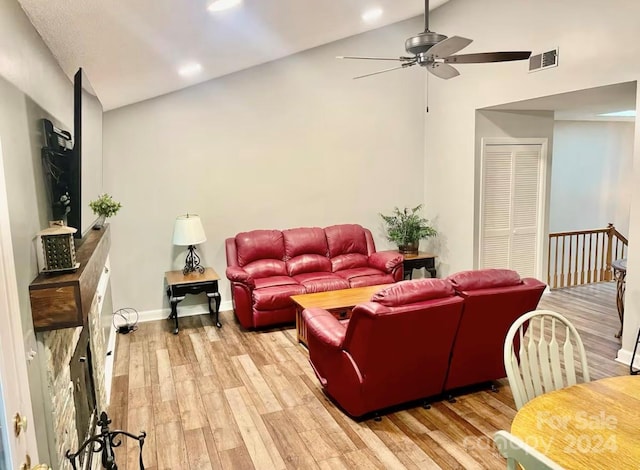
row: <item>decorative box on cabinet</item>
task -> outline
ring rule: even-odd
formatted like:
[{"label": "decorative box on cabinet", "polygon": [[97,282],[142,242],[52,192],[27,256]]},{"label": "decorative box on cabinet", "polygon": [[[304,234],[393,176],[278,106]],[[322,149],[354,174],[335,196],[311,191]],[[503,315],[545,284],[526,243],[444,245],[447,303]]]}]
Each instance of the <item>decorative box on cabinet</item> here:
[{"label": "decorative box on cabinet", "polygon": [[110,249],[110,229],[108,224],[99,230],[92,230],[87,233],[80,246],[76,248],[76,258],[81,267],[74,273],[52,275],[48,274],[40,274],[29,286],[32,315],[35,331],[45,331],[86,325],[89,311]]}]

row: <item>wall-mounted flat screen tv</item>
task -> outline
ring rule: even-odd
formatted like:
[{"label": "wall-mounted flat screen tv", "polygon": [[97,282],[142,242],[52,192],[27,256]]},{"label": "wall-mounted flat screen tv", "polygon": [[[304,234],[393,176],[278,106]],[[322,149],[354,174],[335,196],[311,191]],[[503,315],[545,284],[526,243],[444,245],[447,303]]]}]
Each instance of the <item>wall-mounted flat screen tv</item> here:
[{"label": "wall-mounted flat screen tv", "polygon": [[79,225],[68,225],[80,228],[78,232],[85,233],[94,223],[97,217],[88,207],[89,202],[96,199],[103,191],[102,144],[102,138],[103,108],[92,86],[83,69],[81,67],[74,76],[74,151],[77,157],[79,177],[77,179],[80,206],[73,221]]}]

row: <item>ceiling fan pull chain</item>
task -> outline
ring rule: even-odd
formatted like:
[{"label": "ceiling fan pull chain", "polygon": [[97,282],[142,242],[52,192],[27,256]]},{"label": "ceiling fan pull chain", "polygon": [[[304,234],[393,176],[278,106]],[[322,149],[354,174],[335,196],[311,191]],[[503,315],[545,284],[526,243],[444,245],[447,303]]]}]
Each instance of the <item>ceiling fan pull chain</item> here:
[{"label": "ceiling fan pull chain", "polygon": [[429,74],[426,74],[426,91],[425,95],[426,101],[426,113],[429,113]]}]

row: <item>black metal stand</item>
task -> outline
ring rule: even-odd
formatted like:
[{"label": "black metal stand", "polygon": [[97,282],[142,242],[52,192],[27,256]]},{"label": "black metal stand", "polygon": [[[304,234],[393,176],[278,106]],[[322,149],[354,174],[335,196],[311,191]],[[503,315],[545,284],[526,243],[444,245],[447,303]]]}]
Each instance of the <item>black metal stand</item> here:
[{"label": "black metal stand", "polygon": [[634,370],[633,365],[634,359],[635,359],[638,346],[638,344],[640,341],[640,329],[639,329],[636,341],[631,359],[630,366],[629,364],[630,370],[630,375],[636,375],[640,374],[640,370]]},{"label": "black metal stand", "polygon": [[403,262],[404,276],[404,280],[410,279],[411,281],[412,277],[413,269],[419,269],[424,268],[429,273],[432,278],[436,278],[437,274],[435,266],[435,257],[411,257],[405,256]]},{"label": "black metal stand", "polygon": [[185,262],[185,266],[183,270],[183,274],[186,275],[197,270],[200,274],[204,273],[205,269],[204,267],[200,266],[200,258],[195,251],[195,245],[189,245],[188,249],[189,251],[186,258]]},{"label": "black metal stand", "polygon": [[[175,320],[174,334],[178,334],[178,323],[177,304],[185,298],[186,294],[197,294],[205,292],[207,296],[210,316],[215,314],[215,325],[219,328],[223,327],[219,320],[219,312],[221,301],[221,297],[218,288],[218,280],[207,280],[209,281],[193,282],[183,284],[169,285],[167,288],[167,294],[171,308],[171,313],[168,318]],[[215,312],[212,306],[212,299],[215,304]]]},{"label": "black metal stand", "polygon": [[76,453],[71,453],[68,449],[65,455],[71,463],[73,469],[77,470],[76,463],[77,457],[81,454],[87,446],[91,445],[91,452],[96,453],[100,452],[102,455],[102,465],[104,469],[111,470],[118,470],[114,455],[113,448],[119,447],[123,441],[118,437],[122,435],[139,441],[140,449],[139,460],[140,470],[144,470],[143,457],[142,452],[146,433],[143,431],[137,436],[122,430],[110,431],[109,426],[111,422],[106,413],[102,411],[98,424],[101,431],[99,435],[95,435],[84,442]]}]

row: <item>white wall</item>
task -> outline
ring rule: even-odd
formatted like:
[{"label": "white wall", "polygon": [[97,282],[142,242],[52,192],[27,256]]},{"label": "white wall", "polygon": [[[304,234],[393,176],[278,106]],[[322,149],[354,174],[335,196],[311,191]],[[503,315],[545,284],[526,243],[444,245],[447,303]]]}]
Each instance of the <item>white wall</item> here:
[{"label": "white wall", "polygon": [[[475,173],[474,236],[473,267],[477,268],[479,264],[479,233],[481,174],[482,140],[489,138],[511,138],[515,139],[532,138],[540,138],[547,139],[547,153],[546,164],[552,160],[553,132],[554,120],[552,111],[503,111],[481,110],[476,113],[475,144]],[[447,252],[443,246],[443,258],[450,259]],[[549,171],[546,171],[547,187],[550,183]],[[443,260],[442,265],[442,272],[446,272],[447,265]],[[547,250],[546,243],[542,243],[543,250]],[[547,233],[546,225],[543,229],[543,233]],[[548,211],[548,198],[545,210]],[[541,258],[546,260],[544,253]]]},{"label": "white wall", "polygon": [[[460,65],[461,76],[449,81],[430,79],[430,112],[426,120],[425,198],[440,217],[440,231],[447,234],[450,272],[473,266],[474,227],[474,135],[476,110],[485,107],[598,86],[637,80],[640,76],[640,45],[636,20],[640,15],[640,3],[628,0],[613,0],[607,3],[605,16],[602,3],[594,0],[566,0],[562,2],[543,0],[533,2],[453,0],[436,10],[432,16],[431,29],[449,35],[456,34],[476,40],[464,51],[468,53],[497,50],[531,50],[538,52],[559,46],[559,67],[529,74],[526,62]],[[640,321],[640,253],[632,249],[629,254],[626,301],[627,305],[623,347],[628,351],[632,349]],[[635,185],[632,191],[629,236],[640,235],[640,185]],[[640,177],[640,152],[636,144],[633,159],[633,180],[638,181]],[[639,133],[636,128],[635,140],[640,143]]]},{"label": "white wall", "polygon": [[629,225],[629,213],[632,185],[632,165],[634,144],[635,122],[594,121],[556,121],[554,128],[554,156],[552,166],[551,201],[549,227],[551,232],[604,228],[611,221],[624,236],[628,235]]},{"label": "white wall", "polygon": [[[23,330],[25,351],[38,350],[32,323],[28,287],[38,273],[34,240],[37,233],[48,225],[49,203],[45,192],[40,153],[42,138],[39,132],[39,120],[46,117],[65,129],[73,131],[73,89],[72,85],[15,0],[0,0],[0,137],[2,141],[10,223]],[[48,404],[43,399],[39,357],[28,364],[28,370],[34,416],[33,425],[36,431],[39,455],[43,462],[48,461],[48,441],[45,416]],[[87,168],[98,168],[101,164],[90,161]]]},{"label": "white wall", "polygon": [[[113,231],[112,266],[114,308],[131,307],[144,312],[168,307],[163,287],[163,272],[184,266],[185,249],[171,246],[174,217],[187,211],[201,215],[208,239],[199,249],[206,265],[213,266],[223,280],[220,284],[223,302],[231,301],[228,283],[224,275],[226,267],[224,239],[245,230],[358,223],[371,229],[380,248],[390,247],[384,239],[378,212],[389,212],[394,207],[421,203],[423,191],[423,70],[401,70],[360,80],[352,80],[353,75],[386,68],[385,63],[335,60],[336,55],[362,55],[399,56],[402,52],[402,39],[422,29],[418,18],[314,49],[148,101],[107,112],[104,119],[105,187],[124,207],[111,221]],[[203,302],[189,297],[182,303]]]},{"label": "white wall", "polygon": [[64,123],[73,126],[73,89],[68,79],[34,28],[16,0],[0,0],[0,75],[30,97],[44,109],[48,110]]}]

